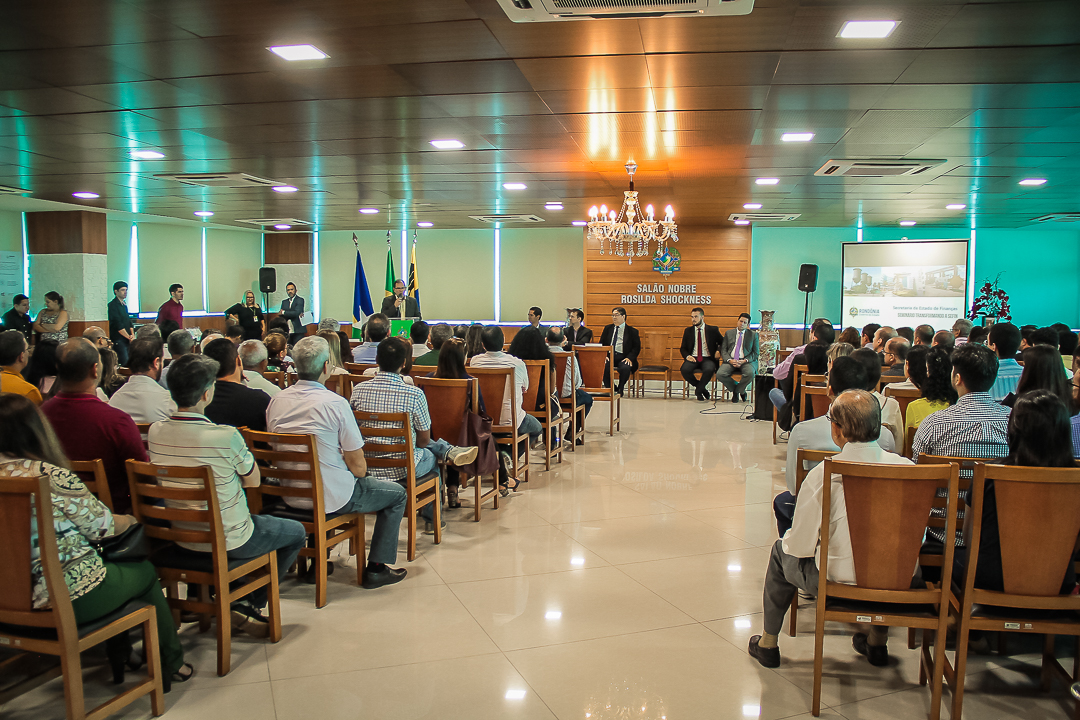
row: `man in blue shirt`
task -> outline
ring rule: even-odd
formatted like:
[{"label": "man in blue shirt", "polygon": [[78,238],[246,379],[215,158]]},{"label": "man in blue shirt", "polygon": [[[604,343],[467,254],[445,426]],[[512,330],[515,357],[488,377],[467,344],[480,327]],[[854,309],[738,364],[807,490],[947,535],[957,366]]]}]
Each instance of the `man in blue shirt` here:
[{"label": "man in blue shirt", "polygon": [[997,354],[999,361],[997,376],[989,392],[992,400],[999,403],[1010,393],[1015,391],[1023,370],[1015,358],[1021,343],[1021,330],[1011,323],[996,323],[990,330],[987,342],[987,346]]}]

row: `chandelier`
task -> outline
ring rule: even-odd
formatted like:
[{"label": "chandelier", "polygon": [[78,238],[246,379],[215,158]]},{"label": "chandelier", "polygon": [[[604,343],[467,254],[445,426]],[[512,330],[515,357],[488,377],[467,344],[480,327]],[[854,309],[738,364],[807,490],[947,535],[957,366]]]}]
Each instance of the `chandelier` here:
[{"label": "chandelier", "polygon": [[671,205],[666,206],[664,220],[655,220],[653,205],[647,205],[643,215],[638,200],[638,192],[634,190],[633,176],[638,166],[630,159],[624,167],[630,177],[629,190],[625,191],[621,208],[618,213],[603,205],[598,209],[595,205],[589,210],[588,237],[599,242],[601,255],[608,254],[628,257],[628,264],[632,264],[634,256],[643,257],[650,254],[651,244],[655,241],[657,245],[655,253],[658,257],[664,254],[668,240],[678,242],[677,227],[674,221],[674,212]]}]

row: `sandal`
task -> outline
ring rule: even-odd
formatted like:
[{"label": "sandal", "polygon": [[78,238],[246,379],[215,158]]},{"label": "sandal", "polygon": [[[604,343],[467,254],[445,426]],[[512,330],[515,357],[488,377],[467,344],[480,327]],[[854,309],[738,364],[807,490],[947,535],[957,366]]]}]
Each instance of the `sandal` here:
[{"label": "sandal", "polygon": [[164,675],[162,679],[163,683],[163,691],[166,693],[170,692],[172,683],[184,683],[191,679],[195,673],[194,668],[191,663],[184,663],[181,668],[170,675]]},{"label": "sandal", "polygon": [[511,491],[516,492],[518,491],[521,481],[515,478],[508,478],[507,481],[499,483],[499,489],[501,497],[505,497],[509,495]]}]

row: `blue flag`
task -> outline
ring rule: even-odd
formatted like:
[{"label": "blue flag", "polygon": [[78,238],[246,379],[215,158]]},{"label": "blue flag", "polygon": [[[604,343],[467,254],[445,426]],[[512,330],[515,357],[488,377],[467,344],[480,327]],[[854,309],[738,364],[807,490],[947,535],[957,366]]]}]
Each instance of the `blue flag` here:
[{"label": "blue flag", "polygon": [[[374,311],[366,277],[360,253],[357,245],[355,271],[353,309],[353,315],[356,325],[362,324]],[[354,244],[358,242],[354,233],[353,238]]]}]

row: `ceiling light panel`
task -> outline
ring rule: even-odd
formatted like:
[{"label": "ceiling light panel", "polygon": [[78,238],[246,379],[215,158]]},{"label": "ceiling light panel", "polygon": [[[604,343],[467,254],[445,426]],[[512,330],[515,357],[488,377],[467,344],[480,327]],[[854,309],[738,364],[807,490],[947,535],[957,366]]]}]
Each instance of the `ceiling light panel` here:
[{"label": "ceiling light panel", "polygon": [[814,137],[814,133],[808,132],[794,132],[790,133],[783,133],[780,139],[784,142],[810,142]]},{"label": "ceiling light panel", "polygon": [[162,159],[166,156],[161,152],[149,150],[135,150],[130,153],[130,155],[133,159],[142,160],[147,160]]},{"label": "ceiling light panel", "polygon": [[301,45],[276,46],[268,48],[270,51],[288,61],[316,60],[328,58],[328,55],[314,46],[309,44]]},{"label": "ceiling light panel", "polygon": [[838,34],[838,37],[852,39],[879,39],[888,37],[898,25],[898,21],[850,21],[845,23]]},{"label": "ceiling light panel", "polygon": [[515,182],[509,182],[507,183],[503,183],[503,188],[509,190],[522,190],[527,189],[527,185],[523,183]]},{"label": "ceiling light panel", "polygon": [[779,178],[758,178],[754,181],[759,185],[779,185]]},{"label": "ceiling light panel", "polygon": [[434,140],[430,141],[431,145],[438,149],[460,149],[465,147],[464,143],[458,140],[452,139],[445,139],[441,140]]}]

